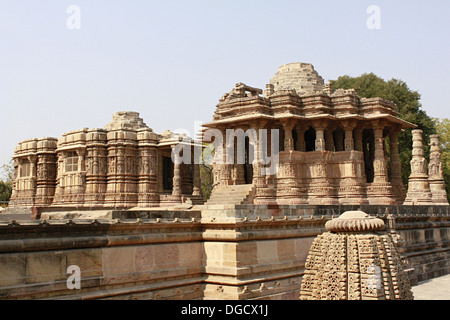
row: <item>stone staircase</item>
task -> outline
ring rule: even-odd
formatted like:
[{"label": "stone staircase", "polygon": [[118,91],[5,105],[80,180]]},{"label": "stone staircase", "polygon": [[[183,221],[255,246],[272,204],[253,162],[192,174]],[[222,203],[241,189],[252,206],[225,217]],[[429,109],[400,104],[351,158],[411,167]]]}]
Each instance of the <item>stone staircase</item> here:
[{"label": "stone staircase", "polygon": [[230,205],[251,204],[255,193],[255,189],[253,184],[244,184],[240,185],[236,185],[218,186],[214,188],[211,195],[209,199],[205,204],[206,206],[217,205]]}]

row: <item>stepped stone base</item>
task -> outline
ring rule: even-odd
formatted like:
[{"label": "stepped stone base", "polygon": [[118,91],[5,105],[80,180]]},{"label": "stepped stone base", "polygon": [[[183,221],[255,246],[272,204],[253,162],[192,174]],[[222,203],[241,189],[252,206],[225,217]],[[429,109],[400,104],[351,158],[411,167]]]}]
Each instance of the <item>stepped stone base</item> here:
[{"label": "stepped stone base", "polygon": [[[204,206],[193,206],[189,208],[135,208],[128,210],[110,210],[108,218],[65,217],[58,220],[0,221],[0,298],[5,299],[232,299],[298,299],[307,256],[315,237],[326,231],[325,223],[345,211],[359,209],[351,206],[211,204]],[[412,285],[420,281],[450,273],[450,219],[449,206],[362,206],[361,210],[385,220],[386,208],[396,219],[396,231],[404,240],[402,254],[408,263],[408,276]],[[78,265],[81,269],[81,290],[67,290],[66,283],[68,276],[66,270],[69,265]]]}]

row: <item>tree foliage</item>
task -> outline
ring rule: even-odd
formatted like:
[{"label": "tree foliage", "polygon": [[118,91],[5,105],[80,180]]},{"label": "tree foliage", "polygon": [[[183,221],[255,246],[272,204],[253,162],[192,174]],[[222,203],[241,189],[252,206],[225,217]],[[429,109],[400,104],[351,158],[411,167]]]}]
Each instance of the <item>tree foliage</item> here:
[{"label": "tree foliage", "polygon": [[[424,147],[426,156],[429,156],[429,136],[436,133],[435,121],[430,117],[426,113],[422,108],[420,100],[421,97],[419,93],[408,88],[406,83],[397,79],[393,79],[386,81],[372,73],[365,73],[358,77],[351,77],[347,75],[339,77],[337,80],[331,81],[333,89],[355,89],[356,93],[361,97],[369,98],[378,97],[393,101],[397,104],[400,119],[402,119],[417,125],[419,129],[423,130]],[[399,154],[402,165],[402,178],[406,188],[411,170],[409,165],[412,158],[412,134],[411,130],[403,130],[399,136]]]},{"label": "tree foliage", "polygon": [[0,204],[6,205],[5,204],[1,202],[9,201],[12,191],[12,185],[14,177],[14,169],[12,161],[10,161],[10,163],[2,165],[0,168],[0,173],[1,171],[0,178]]},{"label": "tree foliage", "polygon": [[441,160],[443,165],[443,169],[444,177],[446,184],[447,197],[448,197],[450,202],[450,119],[446,118],[441,119],[433,118],[434,122],[435,122],[437,134],[440,136]]}]

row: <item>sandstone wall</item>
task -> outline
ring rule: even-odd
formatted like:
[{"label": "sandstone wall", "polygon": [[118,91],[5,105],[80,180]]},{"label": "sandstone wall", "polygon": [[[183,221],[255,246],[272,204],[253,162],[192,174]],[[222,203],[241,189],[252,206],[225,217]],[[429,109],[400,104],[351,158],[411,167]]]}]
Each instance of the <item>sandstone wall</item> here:
[{"label": "sandstone wall", "polygon": [[[14,222],[0,222],[0,299],[7,299],[190,299],[298,299],[306,259],[313,239],[325,231],[324,225],[328,220],[354,208],[350,206],[252,205],[221,206],[210,206],[191,219],[173,212],[164,219],[164,213],[139,213],[139,217],[134,219],[123,219],[132,216],[126,212],[116,212],[114,216],[122,219],[72,220],[41,220]],[[447,206],[416,206],[408,208],[403,206],[362,206],[364,211],[386,220],[386,209],[396,217],[396,231],[404,238],[403,255],[408,263],[409,277],[413,285],[419,281],[450,273],[450,218]],[[81,289],[68,290],[66,282],[69,276],[66,268],[75,264],[81,268]]]}]

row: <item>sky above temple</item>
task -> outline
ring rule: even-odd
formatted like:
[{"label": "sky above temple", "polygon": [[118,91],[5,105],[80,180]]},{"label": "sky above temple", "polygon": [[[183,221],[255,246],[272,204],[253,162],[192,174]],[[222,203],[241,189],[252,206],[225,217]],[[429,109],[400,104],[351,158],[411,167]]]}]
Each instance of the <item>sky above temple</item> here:
[{"label": "sky above temple", "polygon": [[117,111],[137,111],[149,127],[159,133],[167,129],[174,131],[182,129],[192,134],[198,123],[210,121],[219,98],[238,82],[263,89],[281,65],[292,62],[310,62],[326,81],[344,75],[356,76],[371,72],[387,80],[394,78],[404,80],[411,89],[420,92],[423,109],[432,117],[450,118],[450,58],[450,42],[448,36],[450,29],[450,1],[441,0],[419,1],[363,1],[359,0],[331,1],[231,1],[192,1],[42,0],[0,0],[0,103],[2,124],[0,165],[8,162],[17,143],[27,138],[60,137],[64,132],[85,128],[103,128]]}]

